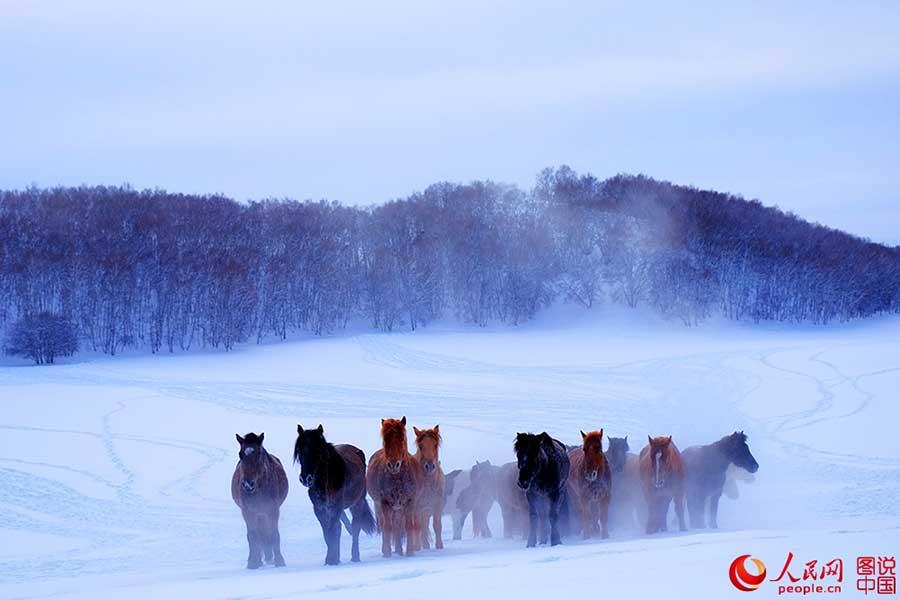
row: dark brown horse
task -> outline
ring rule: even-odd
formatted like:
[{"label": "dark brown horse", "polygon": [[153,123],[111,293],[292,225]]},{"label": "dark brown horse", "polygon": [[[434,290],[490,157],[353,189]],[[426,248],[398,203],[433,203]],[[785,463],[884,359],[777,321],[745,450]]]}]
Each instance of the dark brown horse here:
[{"label": "dark brown horse", "polygon": [[505,538],[512,538],[513,536],[526,534],[529,515],[528,508],[528,502],[525,492],[517,485],[518,475],[518,466],[516,462],[511,462],[500,466],[496,476],[496,485],[497,501],[500,506],[503,520],[503,534]]},{"label": "dark brown horse", "polygon": [[403,555],[402,541],[405,532],[407,540],[407,555],[413,554],[418,544],[417,505],[420,483],[421,468],[418,461],[408,450],[406,430],[406,416],[400,420],[392,419],[382,419],[381,431],[383,447],[371,456],[366,476],[368,492],[373,498],[377,520],[382,532],[382,555],[390,558],[392,551],[392,543],[397,554]]},{"label": "dark brown horse", "polygon": [[[569,451],[570,473],[568,480],[568,488],[569,496],[580,519],[582,535],[585,540],[598,534],[604,539],[608,538],[608,513],[612,487],[610,467],[602,449],[603,429],[586,434],[582,432],[583,446]],[[598,520],[600,525],[599,532],[597,528]]]},{"label": "dark brown horse", "polygon": [[648,445],[642,449],[639,459],[639,469],[641,484],[648,511],[646,532],[650,534],[667,530],[667,517],[669,504],[674,501],[680,531],[685,531],[684,510],[685,495],[684,490],[685,471],[681,456],[670,436],[653,438],[648,435]]},{"label": "dark brown horse", "polygon": [[288,480],[280,460],[267,452],[263,446],[264,434],[249,433],[243,437],[236,433],[236,438],[239,445],[239,459],[232,478],[231,487],[232,498],[240,509],[246,525],[249,550],[247,569],[260,568],[264,554],[266,562],[277,567],[286,566],[280,548],[280,536],[278,528],[280,508],[286,497],[289,489]]},{"label": "dark brown horse", "polygon": [[727,468],[732,464],[745,470],[750,473],[755,473],[759,467],[747,444],[747,437],[742,430],[726,436],[714,443],[704,446],[693,446],[683,450],[682,455],[686,469],[686,492],[691,528],[706,528],[706,502],[709,501],[709,527],[717,529],[717,518],[718,504],[725,485]]},{"label": "dark brown horse", "polygon": [[293,462],[301,464],[299,479],[308,490],[315,514],[320,523],[327,548],[325,565],[336,565],[340,563],[341,522],[344,517],[343,511],[349,507],[352,517],[352,522],[347,523],[347,528],[352,537],[351,562],[359,562],[359,535],[361,530],[371,535],[375,529],[375,521],[366,499],[365,456],[362,450],[348,444],[333,445],[326,441],[321,423],[316,429],[305,430],[298,423]]},{"label": "dark brown horse", "polygon": [[439,458],[439,450],[442,440],[438,424],[434,428],[421,430],[414,427],[416,450],[415,456],[420,466],[420,483],[418,499],[419,517],[417,524],[420,531],[421,545],[428,549],[430,545],[429,525],[433,520],[434,538],[435,549],[443,549],[441,516],[443,512],[445,500],[445,480]]}]

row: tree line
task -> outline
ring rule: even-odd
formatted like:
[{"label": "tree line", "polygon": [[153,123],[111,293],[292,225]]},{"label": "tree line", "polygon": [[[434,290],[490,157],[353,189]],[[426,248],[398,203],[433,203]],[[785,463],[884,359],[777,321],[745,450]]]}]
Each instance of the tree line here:
[{"label": "tree line", "polygon": [[85,187],[0,191],[0,322],[5,326],[34,314],[60,315],[71,323],[83,346],[112,354],[129,347],[171,352],[201,346],[230,349],[237,343],[304,331],[323,335],[362,318],[378,330],[416,329],[444,317],[471,324],[522,323],[561,299],[590,308],[607,303],[648,306],[691,325],[717,313],[736,320],[829,323],[900,311],[900,250],[868,241],[735,196],[623,174],[602,181],[564,167],[543,171],[531,191],[487,181],[464,184],[439,183],[406,198],[363,209],[324,201],[267,200],[243,204],[219,195],[189,195],[124,187]]}]

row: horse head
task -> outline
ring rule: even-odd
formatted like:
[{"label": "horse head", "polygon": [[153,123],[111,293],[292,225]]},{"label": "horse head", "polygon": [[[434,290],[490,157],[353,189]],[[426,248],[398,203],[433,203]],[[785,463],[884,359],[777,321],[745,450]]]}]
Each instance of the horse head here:
[{"label": "horse head", "polygon": [[476,461],[475,465],[471,468],[470,477],[471,484],[478,489],[485,489],[485,487],[493,484],[495,478],[494,469],[490,461],[480,462]]},{"label": "horse head", "polygon": [[319,467],[327,457],[326,453],[328,444],[324,436],[324,430],[321,424],[315,429],[306,430],[298,423],[297,428],[298,435],[295,443],[294,454],[294,464],[300,463],[301,469],[299,478],[302,485],[309,488],[314,484]]},{"label": "horse head", "polygon": [[623,438],[609,437],[609,445],[606,454],[611,470],[616,473],[622,473],[624,469],[629,449],[630,449],[627,440],[627,435]]},{"label": "horse head", "polygon": [[263,447],[264,433],[256,434],[251,432],[243,436],[236,434],[236,438],[239,445],[240,482],[241,490],[248,495],[257,492],[260,477],[264,472],[266,464],[265,457],[266,453]]},{"label": "horse head", "polygon": [[518,474],[517,484],[520,489],[527,491],[535,478],[541,467],[547,460],[545,444],[552,444],[552,438],[544,431],[540,434],[518,433],[514,445],[514,449],[517,456]]},{"label": "horse head", "polygon": [[440,434],[439,425],[435,425],[434,428],[421,430],[414,426],[415,441],[418,453],[417,456],[426,474],[430,475],[435,472],[440,463],[439,460],[439,449],[442,439]]},{"label": "horse head", "polygon": [[386,468],[390,474],[395,475],[399,474],[402,468],[403,462],[408,456],[408,449],[406,431],[406,418],[404,415],[401,420],[393,419],[382,419],[381,433],[383,442],[383,446],[386,462]]},{"label": "horse head", "polygon": [[747,441],[747,435],[742,431],[738,432],[735,432],[723,438],[724,444],[724,452],[733,464],[751,473],[757,472],[759,467],[758,463],[750,451]]},{"label": "horse head", "polygon": [[649,447],[649,456],[652,468],[653,484],[656,489],[660,489],[666,487],[667,479],[675,467],[672,455],[672,436],[666,437],[662,436],[654,438],[648,435]]},{"label": "horse head", "polygon": [[583,470],[583,477],[589,482],[594,482],[607,466],[607,462],[602,449],[603,428],[599,431],[594,431],[587,434],[581,431],[583,442],[582,448],[584,453]]}]

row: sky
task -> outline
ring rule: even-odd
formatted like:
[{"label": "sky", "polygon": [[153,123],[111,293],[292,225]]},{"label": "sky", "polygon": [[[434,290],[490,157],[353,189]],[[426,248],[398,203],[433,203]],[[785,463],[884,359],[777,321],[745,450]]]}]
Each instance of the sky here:
[{"label": "sky", "polygon": [[602,178],[625,172],[730,192],[884,243],[900,243],[900,2],[632,2],[426,1],[380,2],[230,1],[0,0],[0,188],[90,184],[120,184],[195,193],[222,193],[241,200],[280,197],[335,200],[360,206],[405,196],[434,182],[488,179],[530,187],[541,168],[564,164]]}]

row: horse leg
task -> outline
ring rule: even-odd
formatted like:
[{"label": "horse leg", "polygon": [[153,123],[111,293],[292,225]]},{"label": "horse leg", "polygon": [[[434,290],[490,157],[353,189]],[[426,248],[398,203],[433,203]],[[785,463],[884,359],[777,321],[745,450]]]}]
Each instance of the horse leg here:
[{"label": "horse leg", "polygon": [[668,512],[672,499],[671,497],[667,497],[664,499],[660,500],[660,508],[658,512],[659,522],[659,530],[663,532],[668,532]]},{"label": "horse leg", "polygon": [[605,539],[609,538],[608,523],[608,517],[610,498],[608,495],[600,499],[599,504],[599,510],[600,532],[601,539]]},{"label": "horse leg", "polygon": [[705,499],[702,493],[698,490],[692,490],[688,492],[687,502],[691,528],[698,529],[705,528]]},{"label": "horse leg", "polygon": [[550,534],[549,511],[549,501],[546,497],[539,495],[538,498],[539,505],[538,510],[539,519],[538,538],[538,544],[546,544],[549,542]]},{"label": "horse leg", "polygon": [[419,520],[421,525],[421,529],[419,538],[421,541],[421,546],[425,549],[430,549],[431,543],[431,537],[429,529],[429,514],[423,510],[420,514]]},{"label": "horse leg", "polygon": [[442,537],[442,521],[441,517],[443,510],[442,502],[436,502],[433,508],[433,525],[435,540],[435,549],[444,549]]},{"label": "horse leg", "polygon": [[501,504],[501,513],[503,524],[503,537],[507,539],[512,538],[514,534],[514,529],[513,522],[515,518],[514,512],[511,508],[504,504]]},{"label": "horse leg", "polygon": [[711,528],[716,529],[718,528],[717,519],[718,506],[721,492],[715,493],[710,497],[710,507],[709,524]]},{"label": "horse leg", "polygon": [[647,500],[647,517],[646,534],[654,534],[659,530],[658,527],[659,519],[658,515],[659,509],[659,502],[657,498],[653,497]]},{"label": "horse leg", "polygon": [[392,508],[388,507],[384,507],[383,504],[379,512],[381,516],[379,518],[382,534],[382,553],[383,557],[388,558],[392,555],[393,528]]},{"label": "horse leg", "polygon": [[493,536],[487,521],[487,511],[480,508],[473,512],[473,523],[478,523],[481,536],[485,538],[490,538]]},{"label": "horse leg", "polygon": [[458,540],[462,539],[462,529],[466,518],[466,514],[460,510],[454,509],[451,514],[453,531],[453,539]]},{"label": "horse leg", "polygon": [[420,536],[418,519],[417,518],[416,511],[410,508],[406,512],[407,549],[406,556],[412,556],[418,548],[413,542],[419,536]]},{"label": "horse leg", "polygon": [[360,534],[362,527],[362,517],[361,515],[365,513],[365,509],[363,505],[365,502],[365,495],[361,501],[351,507],[350,510],[352,517],[349,530],[352,537],[351,562],[360,562],[359,541]]},{"label": "horse leg", "polygon": [[280,549],[280,534],[279,527],[280,509],[276,507],[272,516],[270,525],[271,527],[270,544],[270,548],[273,560],[273,564],[277,567],[284,567],[286,563]]},{"label": "horse leg", "polygon": [[550,494],[548,498],[549,502],[548,513],[550,529],[550,542],[551,546],[559,545],[561,541],[559,528],[560,502],[565,500],[565,494],[561,494],[557,491]]},{"label": "horse leg", "polygon": [[247,520],[247,537],[249,549],[247,564],[247,569],[256,569],[260,567],[262,563],[261,556],[261,537],[258,526],[254,523],[255,519],[255,514]]},{"label": "horse leg", "polygon": [[539,500],[536,493],[530,491],[527,495],[528,505],[529,527],[526,547],[535,547],[537,543],[537,532],[539,517]]},{"label": "horse leg", "polygon": [[407,550],[411,547],[414,542],[409,536],[408,526],[404,531],[405,523],[405,519],[403,514],[392,509],[392,513],[391,518],[393,522],[393,543],[395,553],[401,556],[403,555],[403,538],[405,533],[407,537]]},{"label": "horse leg", "polygon": [[682,532],[687,531],[684,514],[685,497],[683,492],[679,492],[675,494],[674,499],[675,512],[677,517],[679,529]]},{"label": "horse leg", "polygon": [[329,548],[329,552],[331,561],[326,564],[335,565],[340,564],[340,542],[342,531],[342,525],[340,519],[341,510],[337,510],[337,514],[333,515],[330,525],[330,531],[331,543]]}]

